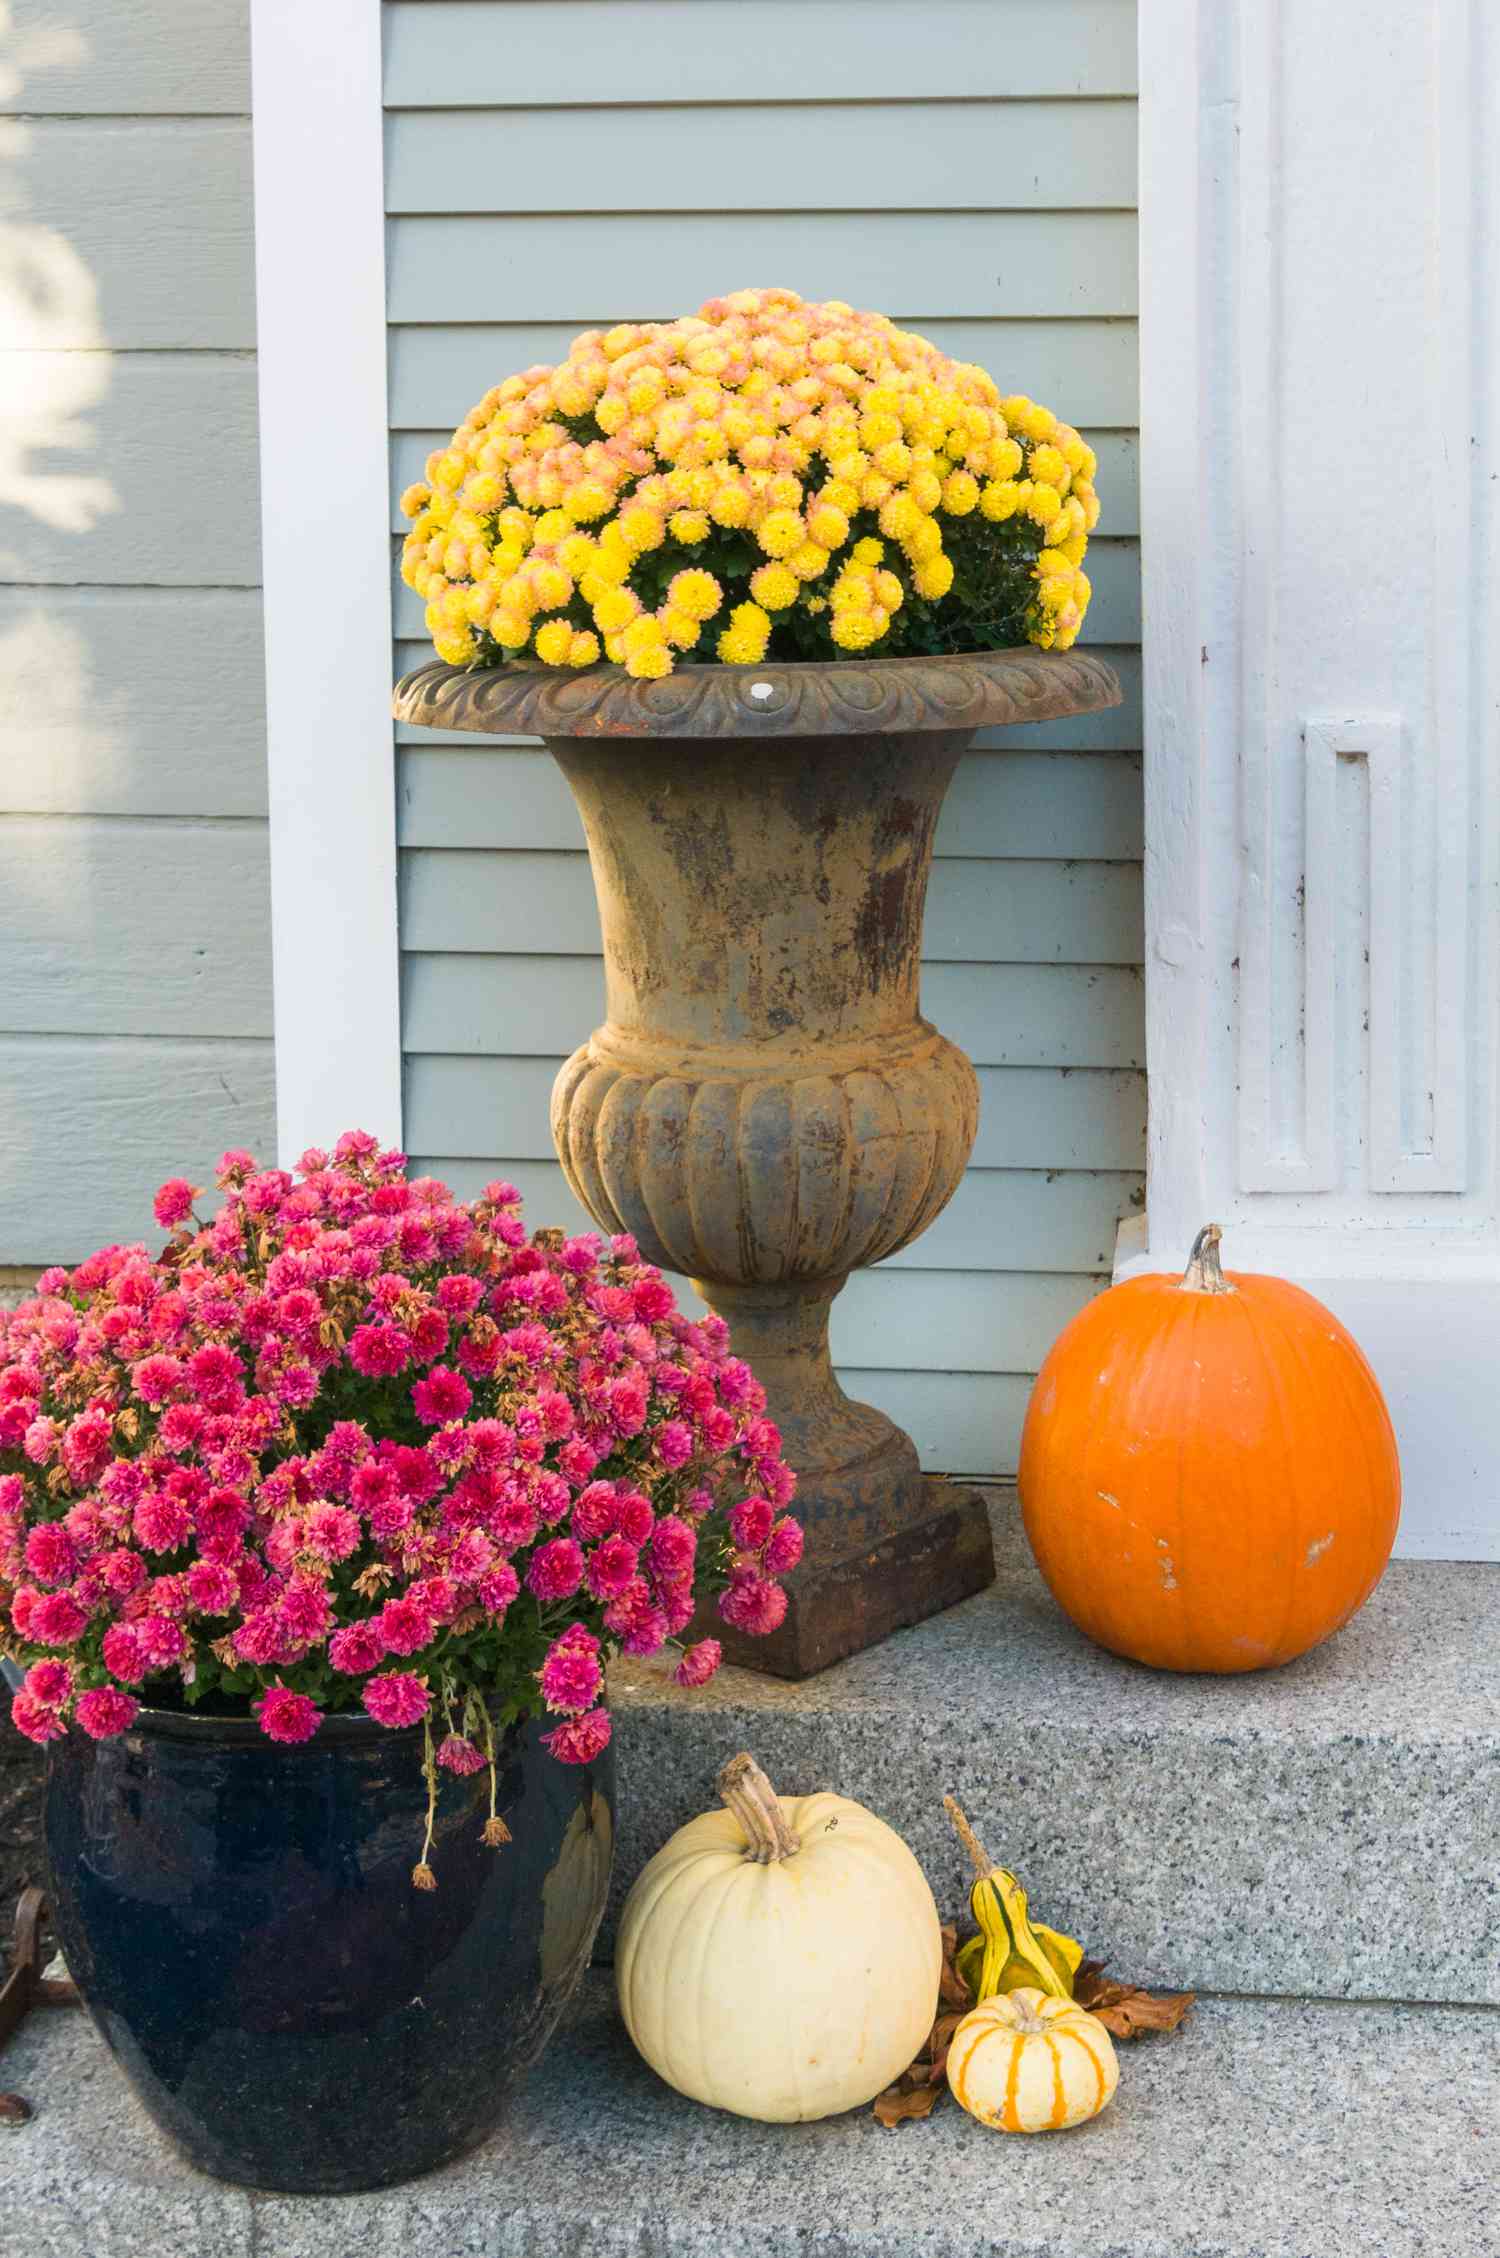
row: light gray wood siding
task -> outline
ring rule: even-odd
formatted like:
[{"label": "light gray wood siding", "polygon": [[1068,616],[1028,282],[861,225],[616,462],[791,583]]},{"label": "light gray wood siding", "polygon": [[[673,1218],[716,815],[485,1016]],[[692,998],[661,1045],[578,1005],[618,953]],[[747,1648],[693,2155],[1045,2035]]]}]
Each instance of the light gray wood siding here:
[{"label": "light gray wood siding", "polygon": [[[1096,592],[1085,637],[1116,659],[1127,693],[1119,712],[991,737],[963,766],[940,831],[928,919],[924,1009],[975,1058],[984,1099],[974,1163],[949,1210],[913,1248],[853,1282],[835,1307],[835,1346],[848,1384],[910,1427],[929,1466],[976,1473],[1012,1468],[1030,1377],[1059,1327],[1108,1274],[1117,1220],[1140,1202],[1144,1151],[1135,231],[1135,18],[1126,0],[700,0],[385,0],[392,523],[396,496],[487,387],[513,369],[559,358],[578,329],[630,317],[670,317],[723,290],[769,280],[882,308],[1080,424],[1098,449],[1104,516],[1087,560]],[[601,1017],[597,924],[577,813],[547,757],[518,738],[495,744],[398,730],[406,1141],[413,1155],[466,1191],[499,1173],[519,1183],[534,1221],[582,1222],[550,1149],[546,1100],[557,1062]],[[426,655],[418,605],[397,582],[398,664]]]},{"label": "light gray wood siding", "polygon": [[0,1263],[11,1270],[79,1257],[103,1241],[151,1235],[150,1192],[169,1173],[202,1181],[227,1143],[270,1152],[274,1125],[257,474],[247,0],[68,0],[13,0],[0,82],[0,155],[5,181],[6,426],[0,461]]}]

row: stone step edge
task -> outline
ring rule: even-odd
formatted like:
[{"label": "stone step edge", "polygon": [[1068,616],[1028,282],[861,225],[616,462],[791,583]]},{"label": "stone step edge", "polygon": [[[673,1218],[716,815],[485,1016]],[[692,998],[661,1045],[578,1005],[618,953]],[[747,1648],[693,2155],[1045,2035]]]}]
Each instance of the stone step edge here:
[{"label": "stone step edge", "polygon": [[229,2189],[193,2173],[150,2126],[83,2016],[32,2017],[5,2052],[5,2080],[33,2094],[37,2117],[7,2141],[0,2258],[251,2258],[394,2258],[414,2250],[482,2250],[487,2258],[555,2258],[559,2250],[591,2249],[612,2258],[943,2258],[1234,2258],[1494,2258],[1499,2247],[1484,2196],[1500,2172],[1500,2059],[1493,2013],[1469,2010],[1204,2000],[1178,2036],[1121,2046],[1121,2092],[1101,2118],[1064,2136],[1026,2140],[992,2136],[945,2100],[927,2123],[886,2131],[864,2110],[814,2124],[769,2127],[701,2108],[671,2091],[635,2055],[618,2022],[608,1978],[593,1976],[487,2146],[429,2178],[361,2197],[301,2199]]}]

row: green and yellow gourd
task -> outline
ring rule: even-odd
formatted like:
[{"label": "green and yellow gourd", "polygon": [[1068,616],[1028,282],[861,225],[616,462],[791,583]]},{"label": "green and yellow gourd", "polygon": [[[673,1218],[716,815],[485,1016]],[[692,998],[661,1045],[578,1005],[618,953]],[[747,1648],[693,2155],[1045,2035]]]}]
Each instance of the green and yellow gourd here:
[{"label": "green and yellow gourd", "polygon": [[957,1957],[957,1969],[979,2003],[1019,1989],[1034,1989],[1053,1999],[1072,2000],[1075,1978],[1084,1954],[1079,1942],[1030,1919],[1026,1892],[1013,1872],[991,1862],[955,1799],[944,1797],[944,1808],[971,1859],[975,1877],[970,1890],[970,1908],[981,1933],[962,1948]]}]

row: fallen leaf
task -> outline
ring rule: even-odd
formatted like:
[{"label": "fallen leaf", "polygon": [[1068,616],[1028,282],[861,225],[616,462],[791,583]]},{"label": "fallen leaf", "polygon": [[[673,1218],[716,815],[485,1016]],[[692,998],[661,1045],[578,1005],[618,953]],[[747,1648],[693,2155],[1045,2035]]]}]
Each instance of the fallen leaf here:
[{"label": "fallen leaf", "polygon": [[891,2128],[907,2120],[919,2120],[927,2117],[946,2091],[946,2086],[928,2083],[908,2088],[898,2083],[881,2094],[873,2104],[873,2114],[882,2125]]},{"label": "fallen leaf", "polygon": [[1075,1978],[1074,1996],[1078,2004],[1096,2017],[1113,2036],[1126,2040],[1138,2038],[1148,2031],[1171,2033],[1179,2027],[1196,1998],[1194,1993],[1157,1994],[1116,1981],[1105,1973],[1103,1964],[1085,1960]]},{"label": "fallen leaf", "polygon": [[957,1968],[956,1961],[958,1946],[956,1926],[949,1924],[942,1927],[943,1960],[939,1997],[941,2002],[965,2012],[974,2003],[972,1990]]}]

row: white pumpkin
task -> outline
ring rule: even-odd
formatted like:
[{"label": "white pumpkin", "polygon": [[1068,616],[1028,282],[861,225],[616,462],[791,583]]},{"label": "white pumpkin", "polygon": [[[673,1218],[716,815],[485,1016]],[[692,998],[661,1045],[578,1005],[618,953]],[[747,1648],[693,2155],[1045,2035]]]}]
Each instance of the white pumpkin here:
[{"label": "white pumpkin", "polygon": [[1111,2038],[1103,2024],[1072,2000],[1023,1987],[986,1999],[966,2015],[954,2032],[947,2060],[948,2084],[961,2105],[980,2122],[1009,2133],[1063,2129],[1096,2116],[1113,2097],[1118,2081],[1118,2066]]},{"label": "white pumpkin", "polygon": [[693,2099],[760,2121],[814,2120],[868,2103],[907,2068],[927,2039],[934,2019],[942,1964],[940,1925],[932,1893],[912,1852],[888,1825],[857,1803],[828,1792],[780,1800],[752,1757],[741,1754],[724,1767],[716,1783],[727,1808],[701,1816],[679,1830],[641,1872],[626,1902],[616,1947],[618,1997],[626,2026],[640,2053],[667,2082]]}]

